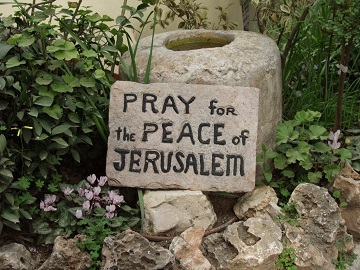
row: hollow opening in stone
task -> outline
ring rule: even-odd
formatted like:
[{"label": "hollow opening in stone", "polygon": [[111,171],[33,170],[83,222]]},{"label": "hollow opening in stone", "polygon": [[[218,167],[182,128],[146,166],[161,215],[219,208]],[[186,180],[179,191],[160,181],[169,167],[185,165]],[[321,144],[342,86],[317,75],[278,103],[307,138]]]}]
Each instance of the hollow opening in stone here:
[{"label": "hollow opening in stone", "polygon": [[209,48],[222,47],[231,43],[234,39],[233,35],[229,35],[210,32],[212,33],[196,33],[193,35],[185,34],[182,36],[170,36],[165,43],[165,48],[175,51],[184,51],[202,49]]}]

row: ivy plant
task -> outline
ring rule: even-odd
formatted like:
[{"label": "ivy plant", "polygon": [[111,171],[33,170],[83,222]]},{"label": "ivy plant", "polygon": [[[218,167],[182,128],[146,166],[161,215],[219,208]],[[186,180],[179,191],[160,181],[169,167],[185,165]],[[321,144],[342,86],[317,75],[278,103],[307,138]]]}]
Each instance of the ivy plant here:
[{"label": "ivy plant", "polygon": [[[334,176],[340,172],[341,168],[341,162],[350,162],[352,156],[350,151],[346,148],[342,148],[339,139],[340,131],[330,133],[325,128],[315,122],[322,116],[319,112],[309,110],[305,111],[299,111],[292,120],[284,121],[278,125],[276,135],[276,147],[274,151],[270,151],[263,145],[263,154],[257,157],[258,162],[263,163],[263,168],[266,181],[269,185],[280,190],[281,195],[287,199],[290,195],[292,190],[300,183],[306,182],[316,184],[325,184],[333,181]],[[271,165],[275,170],[273,174],[271,171]],[[276,177],[272,177],[275,172]]]}]

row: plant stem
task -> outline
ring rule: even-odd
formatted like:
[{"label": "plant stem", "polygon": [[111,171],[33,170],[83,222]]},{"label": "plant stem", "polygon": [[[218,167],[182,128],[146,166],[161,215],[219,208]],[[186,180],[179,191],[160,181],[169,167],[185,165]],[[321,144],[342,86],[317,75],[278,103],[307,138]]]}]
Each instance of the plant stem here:
[{"label": "plant stem", "polygon": [[[83,0],[79,0],[75,10],[72,17],[69,25],[69,26],[71,30],[76,16],[81,5],[82,1]],[[65,32],[64,37],[65,40],[67,40],[68,32]]]}]

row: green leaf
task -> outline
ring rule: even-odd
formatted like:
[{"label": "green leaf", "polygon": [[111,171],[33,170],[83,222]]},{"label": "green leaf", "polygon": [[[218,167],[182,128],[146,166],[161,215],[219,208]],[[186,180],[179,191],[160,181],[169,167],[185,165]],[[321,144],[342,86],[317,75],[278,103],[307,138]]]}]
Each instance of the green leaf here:
[{"label": "green leaf", "polygon": [[332,148],[326,144],[322,142],[318,142],[313,145],[313,148],[315,152],[324,153],[329,152]]},{"label": "green leaf", "polygon": [[68,116],[69,120],[72,121],[72,122],[77,124],[81,122],[81,120],[80,116],[76,113],[69,113]]},{"label": "green leaf", "polygon": [[306,170],[310,170],[313,166],[312,160],[310,159],[310,155],[307,155],[305,159],[306,160],[300,161],[300,165]]},{"label": "green leaf", "polygon": [[48,152],[44,150],[43,150],[39,153],[39,157],[41,161],[45,160],[47,158],[48,154]]},{"label": "green leaf", "polygon": [[19,220],[19,214],[17,213],[12,212],[6,209],[1,213],[1,217],[13,223],[17,223],[21,222]]},{"label": "green leaf", "polygon": [[3,224],[15,230],[20,231],[21,231],[21,229],[19,225],[20,224],[16,224],[12,222],[5,219],[1,220],[3,221]]},{"label": "green leaf", "polygon": [[11,45],[4,42],[0,42],[0,60],[4,58],[7,54],[14,46],[15,45]]},{"label": "green leaf", "polygon": [[78,53],[76,49],[75,48],[72,50],[60,50],[55,52],[55,57],[59,60],[67,60],[69,61],[73,59],[77,59],[78,55]]},{"label": "green leaf", "polygon": [[335,190],[337,191],[334,191],[332,195],[334,196],[332,197],[339,199],[341,194],[339,190]]},{"label": "green leaf", "polygon": [[320,112],[310,111],[312,110],[308,110],[306,111],[300,111],[296,113],[294,119],[302,124],[308,123],[309,122],[313,122],[315,118],[319,118],[321,117],[321,113]]},{"label": "green leaf", "polygon": [[32,218],[31,214],[27,211],[21,208],[19,210],[21,214],[25,219],[32,220]]},{"label": "green leaf", "polygon": [[7,169],[1,169],[0,172],[0,178],[1,176],[6,178],[8,179],[12,179],[13,177],[13,175],[11,171]]},{"label": "green leaf", "polygon": [[[62,116],[62,111],[63,111],[58,104],[56,104],[51,107],[47,107],[43,108],[43,112],[47,114],[51,117],[55,119],[60,119]],[[51,131],[47,131],[50,133],[51,133]],[[45,128],[44,125],[43,127]]]},{"label": "green leaf", "polygon": [[282,170],[287,167],[288,163],[287,164],[287,159],[284,154],[280,153],[282,154],[279,154],[278,156],[274,158],[274,167],[277,169]]},{"label": "green leaf", "polygon": [[15,202],[14,197],[11,193],[5,193],[5,197],[7,201],[8,201],[10,205],[14,205],[14,200]]},{"label": "green leaf", "polygon": [[322,173],[319,171],[317,172],[309,172],[307,176],[310,182],[314,184],[318,184],[320,181],[322,177]]},{"label": "green leaf", "polygon": [[330,164],[329,165],[325,165],[324,168],[325,178],[330,182],[332,182],[335,176],[340,173],[341,169],[340,165]]},{"label": "green leaf", "polygon": [[26,63],[26,61],[25,60],[19,61],[18,56],[13,56],[13,57],[8,60],[7,60],[6,64],[6,68],[8,69],[22,65]]},{"label": "green leaf", "polygon": [[38,110],[34,107],[32,107],[28,113],[28,115],[35,117],[38,117]]},{"label": "green leaf", "polygon": [[288,178],[294,178],[295,174],[293,171],[289,170],[284,170],[282,171],[282,175],[283,175]]},{"label": "green leaf", "polygon": [[46,96],[38,96],[40,97],[35,97],[34,100],[34,104],[46,107],[51,106],[54,100],[52,97]]},{"label": "green leaf", "polygon": [[323,134],[327,133],[327,131],[324,127],[317,125],[311,125],[309,128],[310,132],[309,137],[311,140],[316,139],[322,139],[324,135],[326,137],[328,136]]},{"label": "green leaf", "polygon": [[57,142],[55,143],[57,143],[61,146],[63,147],[67,147],[69,146],[67,142],[63,139],[60,137],[55,137],[50,140]]},{"label": "green leaf", "polygon": [[56,92],[63,93],[69,92],[73,92],[73,87],[69,86],[71,85],[63,84],[54,83],[52,84],[51,85],[51,89]]},{"label": "green leaf", "polygon": [[97,69],[93,74],[96,79],[100,79],[104,77],[105,77],[105,71],[100,69]]},{"label": "green leaf", "polygon": [[63,75],[62,78],[65,82],[67,84],[71,86],[72,87],[79,87],[80,85],[79,79],[71,75]]},{"label": "green leaf", "polygon": [[336,155],[340,155],[340,160],[346,162],[350,163],[352,158],[352,154],[350,150],[345,148],[341,148],[339,149],[335,149],[334,152]]},{"label": "green leaf", "polygon": [[78,161],[76,162],[80,163],[80,156],[78,151],[74,149],[70,149],[70,151],[75,161]]},{"label": "green leaf", "polygon": [[96,57],[98,56],[96,52],[93,50],[86,50],[81,53],[84,55],[84,56],[89,58],[90,57]]},{"label": "green leaf", "polygon": [[39,85],[48,85],[53,81],[53,77],[49,74],[45,74],[41,77],[36,78],[35,82],[36,81]]},{"label": "green leaf", "polygon": [[22,35],[20,39],[18,41],[18,46],[21,47],[26,47],[32,45],[35,41],[36,40],[34,36],[32,34],[31,36],[27,35]]},{"label": "green leaf", "polygon": [[5,148],[6,150],[7,142],[6,137],[2,134],[0,134],[0,153],[4,152]]},{"label": "green leaf", "polygon": [[[0,77],[0,90],[3,90],[4,89],[6,85],[6,81],[5,80],[3,77]],[[1,110],[3,110],[2,107]]]},{"label": "green leaf", "polygon": [[294,127],[286,124],[284,123],[283,123],[279,125],[279,126],[276,133],[276,141],[277,145],[284,144],[282,143],[286,143],[289,141],[293,141],[299,138],[299,132],[294,130]]},{"label": "green leaf", "polygon": [[60,125],[55,127],[52,131],[52,135],[55,135],[63,133],[68,130],[71,126],[72,125],[66,124],[62,124]]},{"label": "green leaf", "polygon": [[80,80],[80,84],[85,87],[89,87],[90,88],[95,86],[95,81],[91,76],[90,78],[82,77]]},{"label": "green leaf", "polygon": [[271,182],[272,178],[272,173],[270,172],[266,172],[265,171],[264,176],[267,182]]}]

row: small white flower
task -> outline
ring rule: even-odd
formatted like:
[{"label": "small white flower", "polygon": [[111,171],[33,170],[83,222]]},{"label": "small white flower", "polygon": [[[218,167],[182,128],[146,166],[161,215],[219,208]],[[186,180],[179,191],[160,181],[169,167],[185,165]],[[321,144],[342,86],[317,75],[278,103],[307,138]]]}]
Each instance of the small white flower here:
[{"label": "small white flower", "polygon": [[108,180],[106,176],[101,176],[98,182],[98,184],[100,187],[104,186],[107,181]]},{"label": "small white flower", "polygon": [[99,185],[98,187],[94,187],[93,191],[93,195],[96,196],[98,196],[99,195],[101,191],[101,187]]},{"label": "small white flower", "polygon": [[90,201],[85,201],[82,206],[83,206],[84,210],[87,211],[90,209]]},{"label": "small white flower", "polygon": [[94,184],[96,180],[96,176],[97,175],[93,174],[89,176],[88,175],[87,180],[90,184]]},{"label": "small white flower", "polygon": [[77,209],[75,214],[76,218],[80,219],[81,217],[82,219],[83,212],[82,214],[82,210],[78,209],[78,211]]},{"label": "small white flower", "polygon": [[63,192],[65,196],[69,196],[74,190],[73,188],[68,187],[64,187],[63,190]]},{"label": "small white flower", "polygon": [[86,192],[85,190],[85,196],[88,200],[92,200],[94,196],[94,193],[92,191],[88,191]]}]

